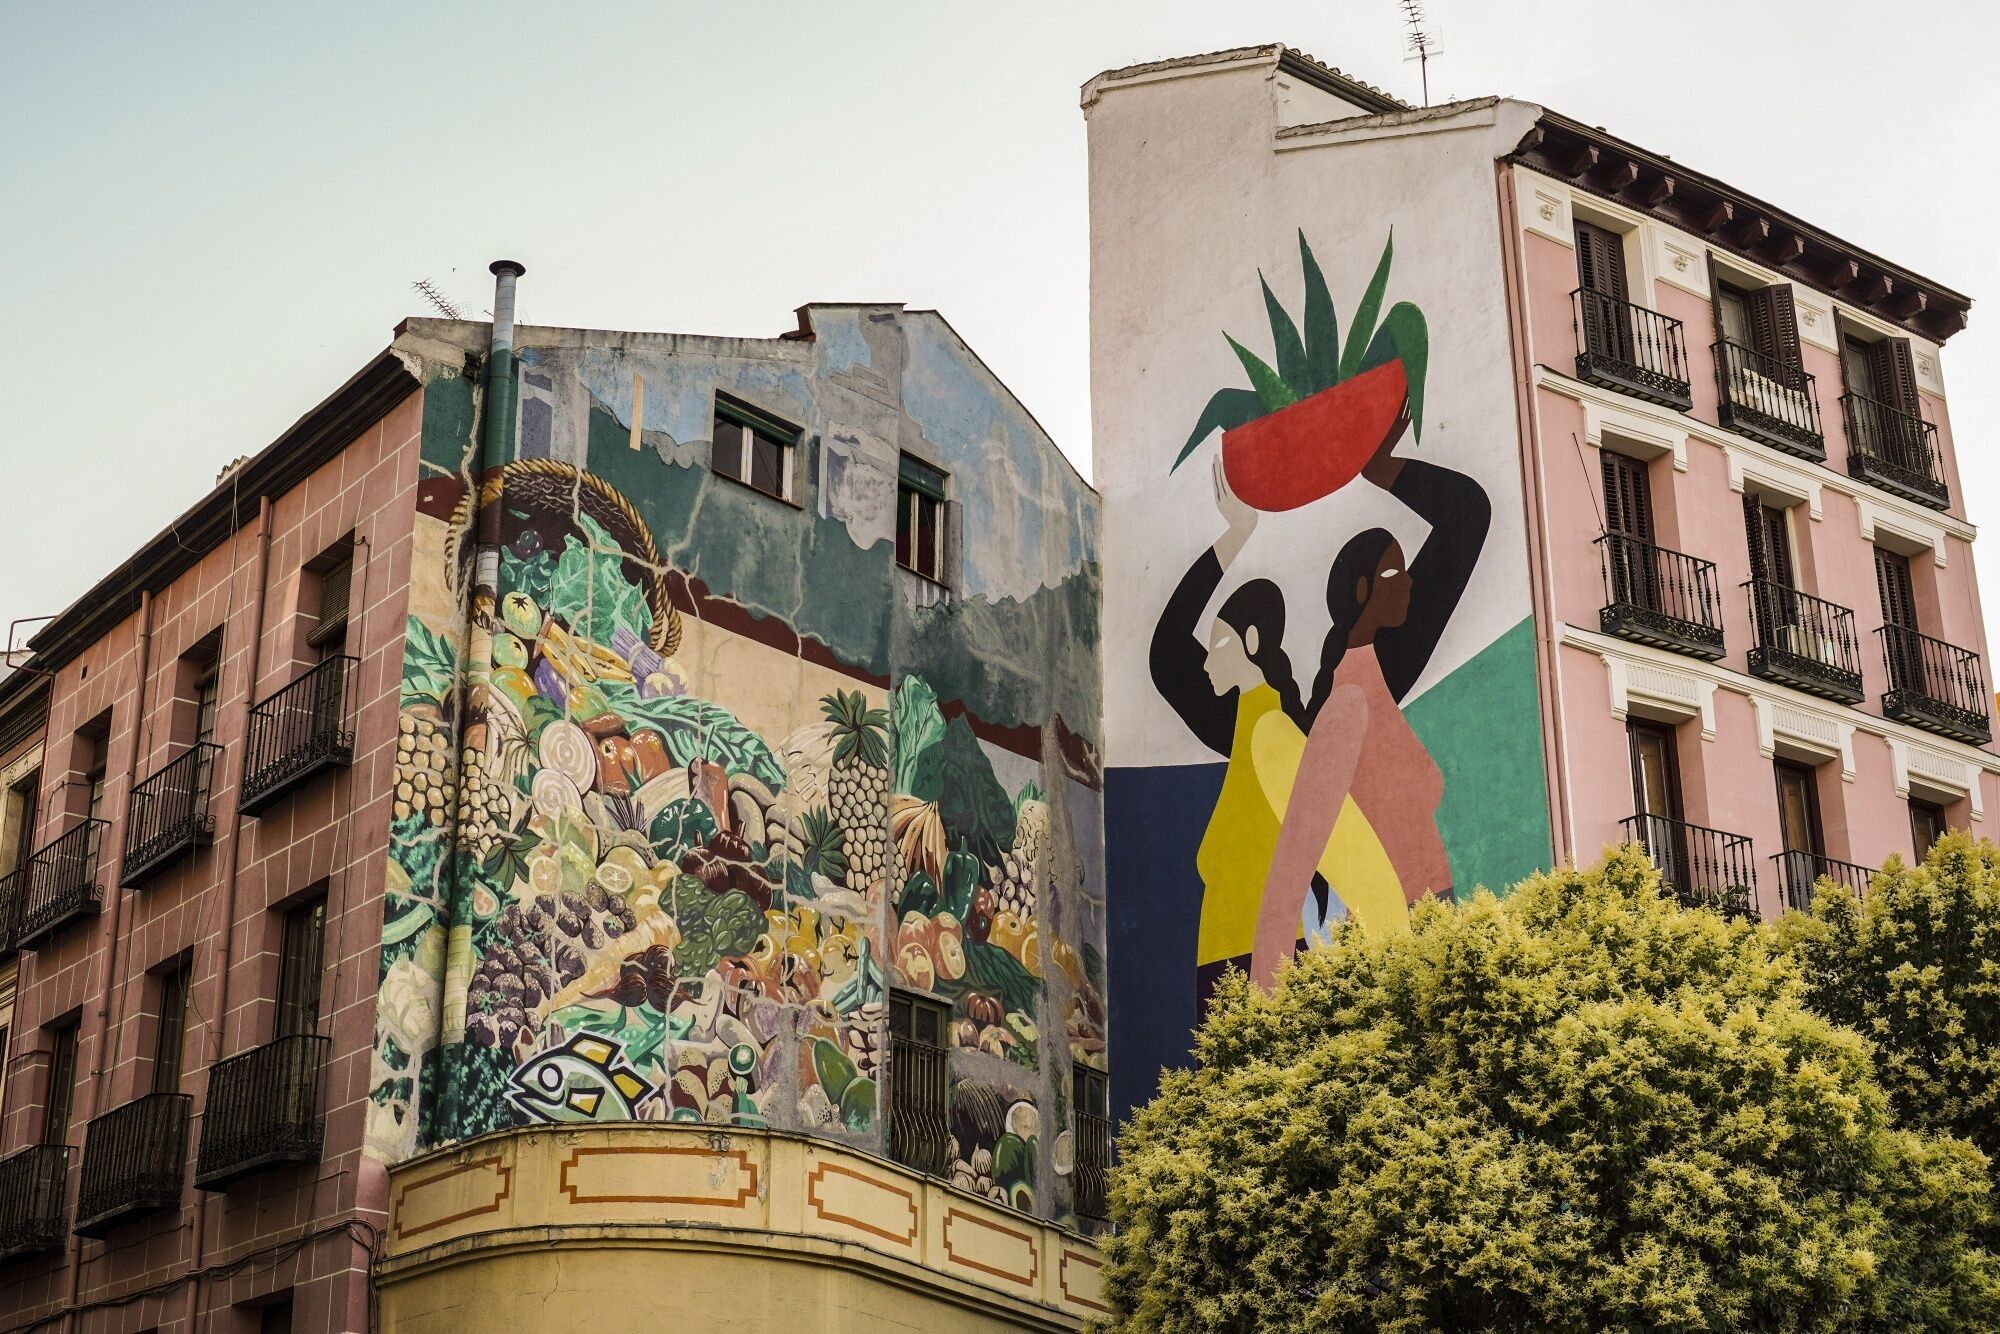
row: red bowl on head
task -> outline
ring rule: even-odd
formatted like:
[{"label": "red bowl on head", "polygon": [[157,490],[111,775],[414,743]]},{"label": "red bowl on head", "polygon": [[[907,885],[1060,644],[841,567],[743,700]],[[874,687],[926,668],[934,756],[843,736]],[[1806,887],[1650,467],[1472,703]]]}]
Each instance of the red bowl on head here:
[{"label": "red bowl on head", "polygon": [[1297,508],[1333,493],[1353,480],[1391,432],[1407,398],[1408,384],[1402,361],[1393,360],[1223,434],[1222,459],[1226,478],[1235,495],[1257,510],[1276,512]]}]

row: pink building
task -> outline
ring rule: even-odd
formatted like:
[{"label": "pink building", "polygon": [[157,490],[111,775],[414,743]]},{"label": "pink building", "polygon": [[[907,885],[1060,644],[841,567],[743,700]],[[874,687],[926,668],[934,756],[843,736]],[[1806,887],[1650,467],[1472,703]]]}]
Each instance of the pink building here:
[{"label": "pink building", "polygon": [[[1183,1062],[1206,980],[1232,961],[1257,969],[1346,914],[1399,929],[1407,904],[1641,841],[1688,900],[1772,917],[1826,876],[1854,886],[1892,854],[1910,858],[1946,827],[1984,831],[1997,789],[1985,643],[1939,349],[1967,318],[1968,299],[1736,188],[1531,103],[1489,97],[1418,109],[1290,49],[1270,45],[1102,73],[1083,88],[1091,164],[1094,451],[1105,516],[1107,818],[1113,1042],[1120,1051],[1120,1107],[1146,1097],[1160,1068]],[[1302,849],[1327,849],[1316,867],[1277,856],[1282,830],[1317,819]],[[1359,761],[1326,764],[1357,733]]]}]

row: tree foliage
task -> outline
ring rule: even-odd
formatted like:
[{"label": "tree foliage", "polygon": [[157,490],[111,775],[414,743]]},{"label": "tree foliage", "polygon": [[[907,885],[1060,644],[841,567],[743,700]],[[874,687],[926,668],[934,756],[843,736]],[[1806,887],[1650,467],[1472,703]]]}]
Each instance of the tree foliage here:
[{"label": "tree foliage", "polygon": [[1800,958],[1814,1008],[1863,1034],[1875,1046],[1877,1075],[1901,1123],[1968,1139],[2000,1163],[2000,931],[2000,847],[1955,833],[1937,843],[1919,867],[1892,858],[1863,899],[1824,884],[1808,915],[1789,915],[1778,927]]},{"label": "tree foliage", "polygon": [[1771,932],[1670,903],[1645,859],[1625,849],[1594,868],[1534,877],[1509,896],[1418,908],[1408,937],[1369,938],[1350,926],[1285,968],[1271,993],[1227,977],[1197,1038],[1195,1068],[1171,1074],[1124,1134],[1111,1204],[1122,1231],[1106,1244],[1114,1331],[1985,1329],[2000,1319],[1995,1263],[1972,1237],[1989,1213],[1985,1161],[1964,1141],[1897,1128],[1861,1037],[1811,1011],[1800,966]]}]

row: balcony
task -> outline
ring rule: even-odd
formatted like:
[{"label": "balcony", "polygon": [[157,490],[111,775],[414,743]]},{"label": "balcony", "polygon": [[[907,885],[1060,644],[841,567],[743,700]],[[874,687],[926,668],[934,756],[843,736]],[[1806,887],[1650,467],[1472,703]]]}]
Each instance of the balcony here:
[{"label": "balcony", "polygon": [[1863,692],[1859,647],[1851,610],[1769,580],[1752,580],[1745,583],[1756,641],[1746,658],[1750,673],[1820,697],[1850,704],[1860,702]]},{"label": "balcony", "polygon": [[321,1100],[322,1073],[330,1039],[312,1033],[285,1037],[217,1064],[211,1069],[194,1183],[203,1190],[219,1191],[251,1174],[279,1164],[319,1161],[324,1127]]},{"label": "balcony", "polygon": [[1584,287],[1572,291],[1573,321],[1577,350],[1577,378],[1683,411],[1692,406],[1682,321]]},{"label": "balcony", "polygon": [[1849,441],[1848,470],[1851,475],[1891,493],[1927,507],[1945,509],[1950,503],[1937,443],[1935,425],[1866,396],[1850,393],[1840,398]]},{"label": "balcony", "polygon": [[1825,446],[1813,376],[1799,368],[1727,339],[1713,344],[1718,381],[1719,424],[1745,436],[1785,452],[1817,462],[1825,460]]},{"label": "balcony", "polygon": [[69,1149],[67,1145],[35,1145],[0,1160],[0,1261],[30,1254],[62,1250],[68,1237],[64,1219]]},{"label": "balcony", "polygon": [[949,1124],[945,1100],[948,1062],[945,1048],[897,1033],[891,1039],[889,1074],[890,1084],[890,1157],[926,1175],[944,1176],[949,1168],[948,1146]]},{"label": "balcony", "polygon": [[209,799],[213,774],[222,748],[205,743],[195,745],[134,788],[128,808],[121,886],[134,887],[212,840],[214,825]]},{"label": "balcony", "polygon": [[27,876],[27,866],[25,862],[14,871],[0,880],[0,961],[12,956],[18,951],[19,912]]},{"label": "balcony", "polygon": [[243,814],[254,815],[324,772],[351,764],[355,733],[350,719],[351,681],[358,661],[350,657],[333,657],[322,662],[251,709],[242,795],[238,806]]},{"label": "balcony", "polygon": [[1822,880],[1830,880],[1844,887],[1858,897],[1865,893],[1873,871],[1868,867],[1804,851],[1787,851],[1771,858],[1780,880],[1785,907],[1802,910],[1809,909],[1817,884]]},{"label": "balcony", "polygon": [[1600,612],[1600,628],[1607,634],[1708,660],[1718,659],[1725,653],[1715,566],[1709,562],[1619,534],[1606,534],[1598,539],[1605,600]]},{"label": "balcony", "polygon": [[1660,870],[1663,888],[1688,906],[1713,908],[1729,916],[1757,917],[1755,873],[1751,838],[1651,814],[1637,814],[1620,822],[1629,841],[1638,844]]},{"label": "balcony", "polygon": [[101,912],[102,891],[97,879],[99,848],[109,822],[97,819],[86,819],[29,857],[18,922],[17,944],[20,949],[35,949],[66,926]]},{"label": "balcony", "polygon": [[1108,1180],[1111,1157],[1112,1132],[1109,1118],[1077,1109],[1075,1113],[1075,1155],[1072,1175],[1073,1211],[1080,1218],[1103,1219],[1108,1217]]},{"label": "balcony", "polygon": [[1901,626],[1887,625],[1877,630],[1882,646],[1889,687],[1881,699],[1883,716],[1973,745],[1985,745],[1991,738],[1988,695],[1978,654]]},{"label": "balcony", "polygon": [[74,1233],[84,1237],[102,1238],[118,1225],[146,1214],[180,1206],[191,1094],[153,1092],[93,1119],[87,1128]]}]

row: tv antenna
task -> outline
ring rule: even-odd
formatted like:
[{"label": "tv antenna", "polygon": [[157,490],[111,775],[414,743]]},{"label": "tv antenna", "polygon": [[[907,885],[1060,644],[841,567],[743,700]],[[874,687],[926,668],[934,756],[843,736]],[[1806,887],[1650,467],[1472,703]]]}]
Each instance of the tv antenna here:
[{"label": "tv antenna", "polygon": [[464,318],[460,310],[442,294],[432,281],[426,278],[417,280],[410,285],[416,291],[445,317],[454,320],[460,320]]},{"label": "tv antenna", "polygon": [[1429,107],[1428,78],[1428,59],[1443,52],[1438,32],[1427,23],[1423,0],[1398,0],[1407,30],[1405,53],[1405,61],[1415,60],[1420,66],[1423,106]]}]

